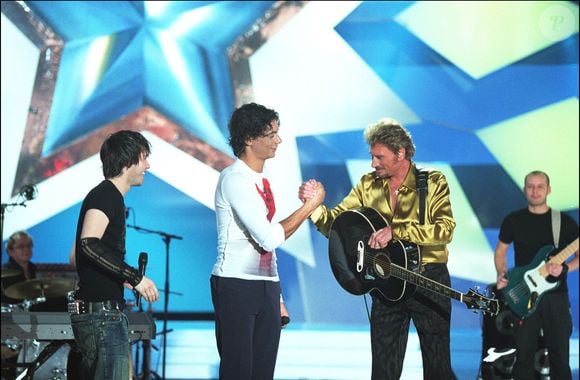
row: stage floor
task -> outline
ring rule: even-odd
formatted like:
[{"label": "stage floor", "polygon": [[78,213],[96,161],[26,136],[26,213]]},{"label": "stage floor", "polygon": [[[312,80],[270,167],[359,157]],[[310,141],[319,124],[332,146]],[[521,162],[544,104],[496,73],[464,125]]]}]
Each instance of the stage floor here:
[{"label": "stage floor", "polygon": [[[368,327],[361,327],[291,323],[282,333],[275,375],[275,379],[297,379],[360,380],[370,379],[370,343]],[[164,368],[166,379],[216,379],[219,361],[214,338],[213,322],[179,322],[169,321],[167,325],[166,364],[163,369],[162,351],[163,345],[162,335],[152,342],[154,347],[151,352],[151,369],[154,375],[162,376]],[[480,330],[452,330],[452,365],[459,380],[474,380],[478,378],[480,368],[482,339]],[[422,365],[418,339],[416,333],[412,331],[409,338],[402,379],[422,379]],[[575,332],[571,342],[571,364],[574,379],[578,379],[579,356],[578,351],[578,333]],[[157,322],[158,333],[163,330],[163,322]]]}]

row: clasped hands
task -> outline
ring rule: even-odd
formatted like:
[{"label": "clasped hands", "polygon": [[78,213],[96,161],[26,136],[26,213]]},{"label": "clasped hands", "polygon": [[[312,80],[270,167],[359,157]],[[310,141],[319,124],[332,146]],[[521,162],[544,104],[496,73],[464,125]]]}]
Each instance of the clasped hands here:
[{"label": "clasped hands", "polygon": [[313,179],[310,179],[302,184],[299,188],[298,197],[304,204],[311,203],[316,207],[321,204],[324,200],[325,196],[325,189],[321,182],[317,181]]},{"label": "clasped hands", "polygon": [[[324,187],[321,182],[311,179],[302,184],[299,188],[298,196],[301,201],[305,202],[319,195],[320,192],[325,192]],[[387,246],[392,239],[392,230],[390,225],[371,234],[368,243],[369,247],[376,249],[381,249]],[[323,195],[321,202],[323,201],[324,197]]]}]

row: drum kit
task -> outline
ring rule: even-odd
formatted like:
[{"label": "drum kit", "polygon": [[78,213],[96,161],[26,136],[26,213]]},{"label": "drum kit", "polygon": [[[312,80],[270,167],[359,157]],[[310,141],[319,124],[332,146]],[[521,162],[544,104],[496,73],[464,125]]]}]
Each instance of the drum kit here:
[{"label": "drum kit", "polygon": [[[3,293],[8,298],[22,301],[18,303],[1,303],[1,313],[28,312],[33,306],[41,310],[47,299],[58,298],[66,298],[67,293],[76,288],[77,279],[73,278],[61,277],[48,277],[46,278],[39,278],[18,282],[6,287],[2,286]],[[35,361],[43,350],[51,342],[46,342],[8,337],[3,336],[1,343],[2,374],[5,374],[5,363],[12,363],[17,370],[13,371],[17,373],[24,371],[18,363],[30,363]],[[40,367],[34,371],[34,379],[66,379],[67,360],[70,349],[70,345],[64,345],[56,352]],[[1,273],[2,280],[21,275],[20,270],[2,268]]]}]

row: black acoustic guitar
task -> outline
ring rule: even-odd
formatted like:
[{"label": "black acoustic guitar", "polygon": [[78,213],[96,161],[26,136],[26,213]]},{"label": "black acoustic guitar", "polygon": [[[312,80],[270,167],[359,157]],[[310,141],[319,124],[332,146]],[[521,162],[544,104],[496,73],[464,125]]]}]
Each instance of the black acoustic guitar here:
[{"label": "black acoustic guitar", "polygon": [[387,221],[375,209],[363,207],[342,212],[333,222],[329,236],[329,257],[332,270],[336,280],[344,290],[354,295],[362,295],[370,292],[379,297],[388,304],[393,304],[403,301],[412,295],[418,286],[436,293],[462,302],[470,309],[482,311],[491,315],[497,315],[499,309],[498,300],[485,297],[471,289],[465,294],[457,291],[424,276],[418,273],[420,266],[420,248],[415,244],[401,240],[392,240],[384,250],[374,250],[367,245],[371,233],[388,226]]}]

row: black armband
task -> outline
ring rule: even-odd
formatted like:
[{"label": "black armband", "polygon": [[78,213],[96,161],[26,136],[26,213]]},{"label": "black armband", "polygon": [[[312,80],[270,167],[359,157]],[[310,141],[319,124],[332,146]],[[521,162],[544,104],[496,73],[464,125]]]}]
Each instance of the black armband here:
[{"label": "black armband", "polygon": [[120,277],[134,287],[141,282],[143,275],[136,269],[126,264],[120,255],[114,252],[109,248],[98,238],[91,237],[81,239],[81,252],[103,269]]},{"label": "black armband", "polygon": [[568,272],[569,268],[566,262],[562,263],[562,269],[561,274],[557,277],[560,279],[562,279]]}]

